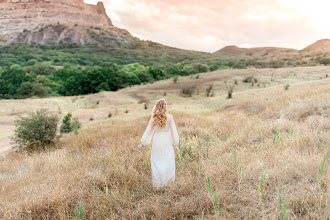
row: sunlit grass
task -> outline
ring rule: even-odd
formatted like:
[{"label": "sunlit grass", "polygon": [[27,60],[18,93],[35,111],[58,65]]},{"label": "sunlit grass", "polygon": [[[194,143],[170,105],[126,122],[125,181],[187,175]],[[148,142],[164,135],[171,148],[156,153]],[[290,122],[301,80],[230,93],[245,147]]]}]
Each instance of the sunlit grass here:
[{"label": "sunlit grass", "polygon": [[[330,137],[329,87],[330,80],[309,80],[324,72],[315,70],[317,75],[308,75],[299,68],[297,78],[304,74],[307,80],[294,83],[290,82],[290,90],[284,91],[283,86],[260,88],[239,88],[231,100],[221,105],[203,109],[203,105],[210,105],[226,101],[226,90],[221,90],[220,84],[214,83],[215,97],[207,97],[203,94],[189,98],[182,98],[174,91],[179,91],[180,83],[189,83],[190,77],[181,79],[174,87],[172,82],[161,82],[145,86],[128,88],[101,100],[100,105],[74,110],[73,115],[79,115],[84,127],[77,135],[65,134],[53,148],[31,154],[21,152],[9,155],[4,159],[0,159],[0,219],[82,219],[136,219],[243,219],[248,216],[252,219],[327,219],[329,215],[329,184],[327,180],[330,175],[329,160],[323,158],[329,150]],[[140,151],[136,149],[150,117],[151,107],[155,100],[163,96],[165,88],[170,113],[174,116],[180,137],[180,153],[176,155],[176,178],[174,183],[159,192],[153,189],[151,179],[150,157],[151,145],[144,148]],[[147,111],[132,94],[144,95],[149,102]],[[87,96],[83,99],[91,103],[98,100],[99,96]],[[244,72],[238,71],[232,76],[243,78]],[[214,77],[201,73],[199,81],[206,80],[206,76]],[[277,75],[290,71],[280,69]],[[196,106],[196,109],[185,109],[185,106]],[[93,114],[95,119],[91,122],[88,117]],[[286,191],[275,188],[282,185]],[[207,88],[209,83],[200,83]],[[113,117],[107,117],[110,111]],[[320,190],[320,179],[323,185]],[[163,88],[158,91],[160,84]],[[265,76],[271,72],[264,72]]]}]

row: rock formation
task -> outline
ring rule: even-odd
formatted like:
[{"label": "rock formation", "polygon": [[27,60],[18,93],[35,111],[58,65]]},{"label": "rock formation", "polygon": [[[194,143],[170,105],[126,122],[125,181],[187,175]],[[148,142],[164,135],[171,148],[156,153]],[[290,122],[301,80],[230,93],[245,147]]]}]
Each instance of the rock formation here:
[{"label": "rock formation", "polygon": [[20,43],[18,42],[32,43],[32,42],[45,44],[50,43],[57,43],[67,41],[82,44],[95,44],[102,45],[106,44],[114,46],[118,46],[129,47],[134,39],[127,31],[119,29],[113,26],[109,17],[107,15],[103,3],[99,2],[95,5],[85,4],[83,0],[0,0],[0,44],[4,45],[12,43]]}]

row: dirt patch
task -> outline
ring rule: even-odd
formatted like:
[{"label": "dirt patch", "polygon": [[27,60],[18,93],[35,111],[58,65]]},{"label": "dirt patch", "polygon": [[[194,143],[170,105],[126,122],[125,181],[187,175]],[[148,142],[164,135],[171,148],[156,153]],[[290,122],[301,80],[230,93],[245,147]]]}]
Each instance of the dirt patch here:
[{"label": "dirt patch", "polygon": [[4,138],[0,139],[0,157],[3,157],[7,155],[12,149],[11,141],[9,137]]}]

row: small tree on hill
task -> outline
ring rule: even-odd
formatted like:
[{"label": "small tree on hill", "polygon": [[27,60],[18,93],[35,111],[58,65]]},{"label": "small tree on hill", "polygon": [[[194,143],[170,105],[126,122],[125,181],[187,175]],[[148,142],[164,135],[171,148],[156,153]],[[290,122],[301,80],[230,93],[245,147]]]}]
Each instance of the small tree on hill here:
[{"label": "small tree on hill", "polygon": [[62,124],[60,129],[61,133],[69,133],[73,131],[77,132],[81,127],[81,123],[78,120],[78,118],[73,118],[73,121],[71,122],[72,115],[71,113],[67,113],[69,114],[65,115],[63,121],[62,119],[63,124]]},{"label": "small tree on hill", "polygon": [[15,145],[20,148],[24,147],[45,146],[51,144],[56,136],[56,130],[59,120],[58,116],[54,114],[50,114],[46,109],[41,109],[35,113],[31,113],[26,117],[21,117],[15,121],[15,126],[14,135],[12,139]]}]

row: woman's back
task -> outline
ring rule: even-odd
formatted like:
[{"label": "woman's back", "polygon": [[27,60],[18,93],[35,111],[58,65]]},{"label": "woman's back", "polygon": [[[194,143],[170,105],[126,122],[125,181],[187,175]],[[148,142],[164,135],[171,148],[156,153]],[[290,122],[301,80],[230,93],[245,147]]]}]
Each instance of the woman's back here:
[{"label": "woman's back", "polygon": [[172,115],[171,115],[167,113],[166,112],[167,118],[166,125],[162,128],[158,127],[160,126],[155,126],[154,129],[154,133],[165,132],[169,132],[170,126],[170,122]]},{"label": "woman's back", "polygon": [[172,115],[167,113],[167,109],[165,100],[158,100],[153,110],[153,113],[150,119],[147,127],[141,139],[141,143],[138,147],[138,149],[149,144],[153,136],[153,140],[151,154],[151,165],[153,186],[158,187],[164,186],[168,183],[174,181],[175,177],[175,157],[173,149],[173,146],[175,146],[179,154],[180,151],[177,145],[179,144],[179,138],[175,123]]}]

